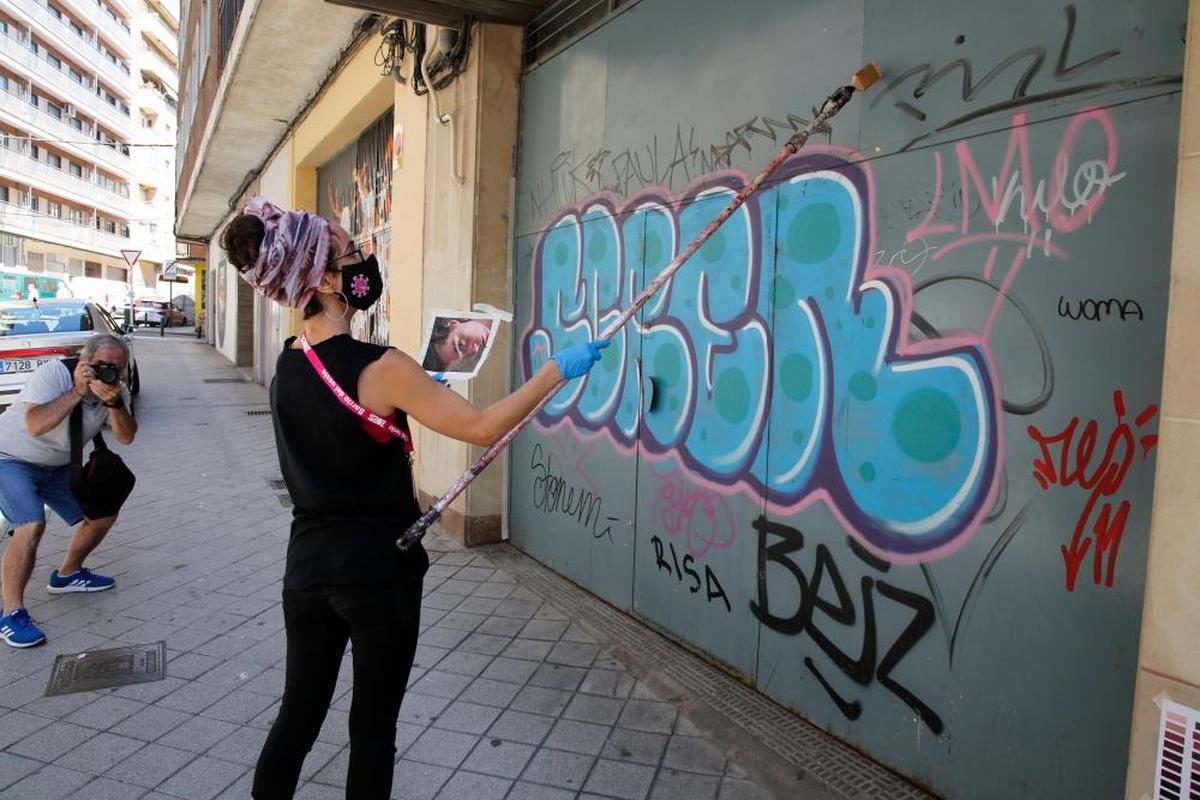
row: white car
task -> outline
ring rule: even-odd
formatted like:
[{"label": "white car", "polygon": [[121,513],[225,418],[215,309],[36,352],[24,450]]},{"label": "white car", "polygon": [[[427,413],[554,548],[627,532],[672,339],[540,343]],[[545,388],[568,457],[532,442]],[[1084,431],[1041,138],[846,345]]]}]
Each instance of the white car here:
[{"label": "white car", "polygon": [[46,362],[78,355],[86,341],[95,333],[109,333],[126,341],[131,355],[125,380],[132,394],[137,394],[140,388],[140,379],[132,348],[132,335],[99,304],[77,299],[46,299],[35,303],[25,300],[0,302],[0,412],[8,407],[36,369]]}]

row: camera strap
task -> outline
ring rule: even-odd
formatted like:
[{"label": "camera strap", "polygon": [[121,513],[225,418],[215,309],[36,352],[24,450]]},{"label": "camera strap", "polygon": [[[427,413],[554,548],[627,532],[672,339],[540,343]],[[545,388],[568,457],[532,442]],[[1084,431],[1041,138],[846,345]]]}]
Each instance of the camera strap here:
[{"label": "camera strap", "polygon": [[336,398],[348,409],[355,414],[365,423],[384,431],[402,442],[406,452],[411,453],[413,449],[411,438],[408,432],[391,422],[368,410],[349,396],[333,377],[309,343],[305,335],[301,334],[298,340],[307,359],[322,380],[330,389]]}]

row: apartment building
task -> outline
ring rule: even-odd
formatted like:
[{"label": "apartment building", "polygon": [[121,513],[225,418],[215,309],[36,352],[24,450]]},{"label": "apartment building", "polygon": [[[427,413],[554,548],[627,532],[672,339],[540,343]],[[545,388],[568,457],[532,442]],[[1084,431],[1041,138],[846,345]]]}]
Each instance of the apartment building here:
[{"label": "apartment building", "polygon": [[[130,295],[155,293],[158,272],[175,254],[172,228],[178,20],[177,7],[162,0],[25,0],[0,7],[0,266],[64,277],[74,293],[118,306]],[[131,271],[127,251],[140,252]]]}]

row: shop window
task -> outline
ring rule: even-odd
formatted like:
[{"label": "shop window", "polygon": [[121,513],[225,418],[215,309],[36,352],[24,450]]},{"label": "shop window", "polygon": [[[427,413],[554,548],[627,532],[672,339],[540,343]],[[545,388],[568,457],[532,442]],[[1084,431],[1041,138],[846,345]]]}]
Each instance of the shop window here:
[{"label": "shop window", "polygon": [[126,282],[127,278],[125,269],[118,266],[107,266],[105,270],[105,277],[109,280],[121,282]]},{"label": "shop window", "polygon": [[93,278],[98,278],[102,277],[101,266],[98,262],[87,261],[84,266],[84,277]]}]

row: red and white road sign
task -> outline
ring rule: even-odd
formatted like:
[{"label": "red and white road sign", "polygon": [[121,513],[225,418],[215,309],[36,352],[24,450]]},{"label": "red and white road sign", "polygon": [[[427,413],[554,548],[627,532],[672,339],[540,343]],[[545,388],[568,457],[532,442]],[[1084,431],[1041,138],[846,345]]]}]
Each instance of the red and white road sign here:
[{"label": "red and white road sign", "polygon": [[142,250],[126,249],[122,249],[120,252],[130,268],[132,269],[137,264]]}]

